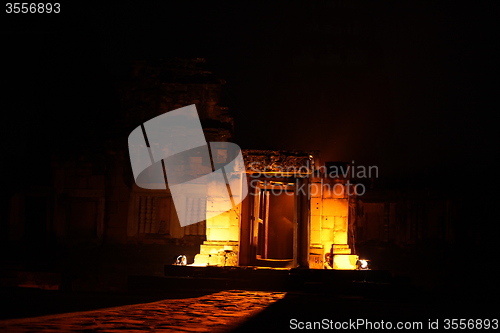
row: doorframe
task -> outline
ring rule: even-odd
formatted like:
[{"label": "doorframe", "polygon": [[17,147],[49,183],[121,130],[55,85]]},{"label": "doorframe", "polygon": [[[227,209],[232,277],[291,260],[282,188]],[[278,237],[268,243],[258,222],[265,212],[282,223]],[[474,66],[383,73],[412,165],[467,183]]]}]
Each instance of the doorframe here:
[{"label": "doorframe", "polygon": [[[298,248],[301,243],[299,239],[301,228],[299,226],[300,218],[304,213],[300,201],[303,199],[297,189],[297,185],[302,183],[301,178],[293,177],[252,177],[250,174],[248,178],[249,184],[249,194],[243,203],[242,212],[242,217],[240,231],[240,265],[255,266],[290,268],[298,266],[300,252]],[[293,212],[293,258],[289,259],[260,259],[257,257],[258,237],[258,224],[259,222],[257,198],[260,198],[261,192],[263,187],[260,182],[268,182],[269,184],[263,186],[268,188],[279,186],[284,186],[281,183],[293,184],[294,199]],[[259,186],[255,186],[255,182],[259,182]]]}]

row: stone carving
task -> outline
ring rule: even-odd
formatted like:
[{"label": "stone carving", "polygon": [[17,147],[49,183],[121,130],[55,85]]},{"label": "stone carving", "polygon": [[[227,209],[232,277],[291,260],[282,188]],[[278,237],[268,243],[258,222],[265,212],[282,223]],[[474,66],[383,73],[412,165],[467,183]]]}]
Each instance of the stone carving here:
[{"label": "stone carving", "polygon": [[243,158],[245,162],[246,172],[293,172],[308,173],[312,172],[314,165],[313,160],[314,152],[271,150],[242,150]]}]

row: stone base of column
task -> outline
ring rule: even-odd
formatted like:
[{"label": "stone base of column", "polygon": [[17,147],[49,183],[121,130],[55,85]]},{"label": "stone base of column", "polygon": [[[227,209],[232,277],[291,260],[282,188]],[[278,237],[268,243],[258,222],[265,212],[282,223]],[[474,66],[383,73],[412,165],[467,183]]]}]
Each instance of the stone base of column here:
[{"label": "stone base of column", "polygon": [[332,269],[349,270],[357,270],[357,263],[359,256],[351,254],[351,250],[347,244],[332,244],[331,255],[333,256],[332,265]]},{"label": "stone base of column", "polygon": [[347,244],[333,244],[332,247],[332,251],[333,255],[344,254],[351,254],[351,250]]},{"label": "stone base of column", "polygon": [[353,255],[341,254],[339,255],[333,255],[333,269],[346,270],[354,270],[358,269],[356,264],[359,258],[357,255]]},{"label": "stone base of column", "polygon": [[238,241],[205,241],[200,247],[200,253],[195,256],[194,262],[193,266],[238,266]]}]

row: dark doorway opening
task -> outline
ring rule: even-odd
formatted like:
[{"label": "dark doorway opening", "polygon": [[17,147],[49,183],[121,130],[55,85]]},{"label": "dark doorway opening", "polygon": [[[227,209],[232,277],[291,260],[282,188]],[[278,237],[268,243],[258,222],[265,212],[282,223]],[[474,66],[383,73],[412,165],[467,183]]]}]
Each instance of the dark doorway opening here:
[{"label": "dark doorway opening", "polygon": [[258,192],[255,198],[255,210],[256,244],[256,259],[282,260],[294,260],[294,227],[295,205],[295,193],[293,183],[273,182],[268,183],[263,183],[259,185]]}]

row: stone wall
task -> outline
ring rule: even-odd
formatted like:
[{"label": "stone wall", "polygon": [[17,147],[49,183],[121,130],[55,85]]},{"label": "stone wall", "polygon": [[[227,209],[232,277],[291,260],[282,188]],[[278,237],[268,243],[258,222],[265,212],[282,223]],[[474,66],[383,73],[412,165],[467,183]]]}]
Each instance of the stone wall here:
[{"label": "stone wall", "polygon": [[[310,210],[311,214],[310,219],[310,245],[311,249],[310,260],[310,268],[315,268],[356,269],[357,256],[351,254],[351,250],[349,246],[349,201],[354,199],[348,195],[348,189],[346,185],[347,180],[343,179],[336,179],[321,177],[313,177],[310,192]],[[327,258],[332,258],[333,266],[328,262]]]}]

